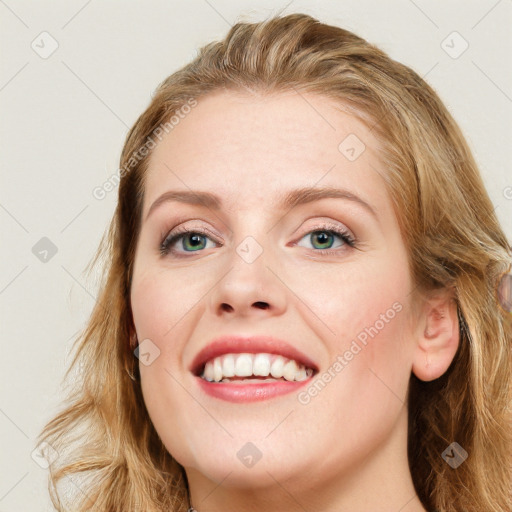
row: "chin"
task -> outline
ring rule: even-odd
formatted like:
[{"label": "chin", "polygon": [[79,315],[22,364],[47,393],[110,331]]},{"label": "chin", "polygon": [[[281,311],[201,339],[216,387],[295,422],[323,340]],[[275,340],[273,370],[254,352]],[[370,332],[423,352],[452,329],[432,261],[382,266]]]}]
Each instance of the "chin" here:
[{"label": "chin", "polygon": [[256,444],[252,445],[248,442],[242,443],[236,443],[239,447],[232,449],[220,449],[212,451],[210,447],[204,447],[204,456],[190,464],[178,461],[188,471],[198,472],[204,477],[214,482],[222,482],[222,486],[226,488],[241,488],[262,489],[268,486],[275,486],[275,480],[282,482],[292,479],[294,475],[307,472],[307,468],[297,465],[301,463],[307,466],[303,458],[299,461],[286,460],[279,450],[270,451],[270,447],[257,449]]}]

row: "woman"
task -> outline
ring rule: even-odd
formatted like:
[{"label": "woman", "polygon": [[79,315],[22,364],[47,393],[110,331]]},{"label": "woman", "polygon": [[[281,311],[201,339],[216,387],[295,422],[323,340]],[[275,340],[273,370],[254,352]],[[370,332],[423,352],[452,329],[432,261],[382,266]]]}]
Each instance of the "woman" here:
[{"label": "woman", "polygon": [[[511,453],[510,411],[511,316],[497,301],[498,284],[510,267],[510,246],[496,218],[474,160],[460,130],[433,90],[414,72],[355,35],[298,13],[257,23],[234,25],[224,41],[206,45],[195,60],[166,79],[129,133],[121,157],[118,206],[102,248],[108,260],[98,304],[80,341],[73,365],[81,369],[67,408],[49,423],[40,437],[60,454],[50,467],[52,496],[59,510],[179,511],[262,510],[503,512],[510,509]],[[74,482],[75,500],[68,503],[56,485]]]}]

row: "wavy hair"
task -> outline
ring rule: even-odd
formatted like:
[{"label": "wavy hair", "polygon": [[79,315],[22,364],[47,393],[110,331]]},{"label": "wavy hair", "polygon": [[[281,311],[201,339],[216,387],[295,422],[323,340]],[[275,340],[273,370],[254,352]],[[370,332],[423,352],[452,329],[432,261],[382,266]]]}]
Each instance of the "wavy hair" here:
[{"label": "wavy hair", "polygon": [[[424,508],[441,512],[504,512],[511,509],[512,455],[511,417],[512,317],[496,300],[500,278],[510,271],[511,247],[497,219],[473,157],[460,129],[433,89],[417,73],[350,31],[322,23],[311,16],[297,13],[285,16],[277,15],[258,23],[237,22],[222,41],[206,44],[192,61],[165,79],[127,135],[120,159],[120,176],[117,209],[90,266],[103,265],[98,301],[83,332],[76,339],[74,356],[65,378],[74,370],[66,403],[42,430],[38,442],[46,441],[60,454],[50,466],[49,487],[52,500],[57,510],[94,511],[186,511],[189,505],[189,489],[184,469],[167,451],[152,424],[144,404],[133,338],[135,333],[130,304],[130,289],[135,251],[140,228],[145,176],[150,150],[141,155],[158,128],[166,124],[187,103],[219,90],[268,95],[282,91],[312,92],[335,100],[341,109],[361,119],[374,133],[381,144],[380,157],[387,172],[384,177],[409,255],[411,274],[418,291],[453,287],[458,308],[460,344],[451,366],[440,378],[426,383],[411,375],[408,398],[408,460],[415,488]],[[469,457],[454,470],[440,456],[453,441],[467,450]]]}]

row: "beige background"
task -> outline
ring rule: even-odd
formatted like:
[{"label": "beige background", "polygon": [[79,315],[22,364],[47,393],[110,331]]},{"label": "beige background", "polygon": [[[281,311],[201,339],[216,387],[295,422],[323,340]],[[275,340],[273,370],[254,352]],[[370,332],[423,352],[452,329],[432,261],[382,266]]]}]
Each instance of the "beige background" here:
[{"label": "beige background", "polygon": [[200,46],[223,36],[240,14],[247,20],[259,20],[285,6],[285,13],[304,12],[356,32],[387,51],[392,57],[412,67],[436,89],[464,131],[480,165],[490,195],[508,236],[512,239],[512,143],[512,34],[512,4],[511,0],[449,1],[404,0],[386,1],[237,1],[222,0],[158,1],[117,1],[83,0],[46,2],[2,0],[0,6],[1,67],[0,72],[0,148],[1,154],[0,221],[2,228],[2,261],[0,285],[2,359],[0,409],[2,467],[0,474],[0,512],[51,510],[46,492],[46,472],[31,458],[35,437],[58,404],[60,385],[74,336],[85,324],[94,303],[97,286],[95,279],[87,280],[84,272],[114,211],[117,189],[98,201],[91,192],[115,173],[125,133],[149,102],[152,91],[162,79],[192,58]]}]

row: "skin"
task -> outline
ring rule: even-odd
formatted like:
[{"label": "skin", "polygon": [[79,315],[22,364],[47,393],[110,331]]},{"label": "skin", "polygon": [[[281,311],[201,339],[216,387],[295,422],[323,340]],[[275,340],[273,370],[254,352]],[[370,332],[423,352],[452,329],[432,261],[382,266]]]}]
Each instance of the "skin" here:
[{"label": "skin", "polygon": [[[377,153],[379,142],[358,119],[340,111],[332,100],[319,95],[289,92],[263,96],[221,91],[199,99],[198,104],[154,149],[150,159],[143,205],[143,222],[135,258],[131,302],[138,340],[150,339],[161,352],[151,365],[140,364],[143,394],[150,417],[166,448],[185,469],[190,487],[192,504],[199,512],[272,510],[289,511],[412,512],[425,511],[415,493],[407,460],[407,391],[411,371],[424,380],[433,380],[445,372],[457,351],[458,339],[456,308],[450,294],[444,290],[423,300],[418,311],[412,308],[412,290],[407,253],[383,178],[384,172]],[[260,402],[235,404],[205,395],[187,368],[196,354],[214,338],[222,334],[271,335],[286,340],[308,355],[324,373],[347,351],[358,334],[381,318],[396,302],[402,307],[318,394],[306,404],[299,402],[297,392]],[[282,193],[307,186],[344,188],[364,199],[377,213],[376,218],[354,201],[330,197],[282,211],[277,206]],[[145,219],[154,200],[167,190],[198,190],[216,193],[224,203],[220,211],[173,201],[161,204]],[[173,228],[186,225],[189,229],[208,229],[216,235],[203,238],[200,250],[191,248],[190,240],[178,240],[173,247],[184,258],[159,254],[160,243]],[[358,241],[356,251],[334,235],[330,250],[310,236],[325,225],[347,229]],[[355,161],[348,160],[338,147],[348,134],[355,134],[367,147]],[[248,235],[254,238],[263,250],[262,256],[248,264],[235,250]],[[236,455],[249,440],[263,455],[255,465],[248,469]],[[319,256],[328,249],[335,254]]]}]

